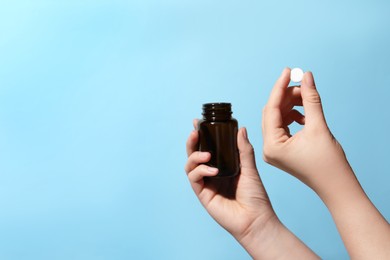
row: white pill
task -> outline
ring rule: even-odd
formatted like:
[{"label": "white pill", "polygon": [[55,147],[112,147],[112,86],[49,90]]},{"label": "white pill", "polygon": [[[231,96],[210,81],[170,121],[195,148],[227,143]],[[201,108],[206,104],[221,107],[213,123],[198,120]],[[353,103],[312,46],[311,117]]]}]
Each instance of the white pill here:
[{"label": "white pill", "polygon": [[295,82],[298,83],[296,82],[301,82],[304,74],[303,70],[299,68],[295,68],[291,70],[290,77],[291,81]]}]

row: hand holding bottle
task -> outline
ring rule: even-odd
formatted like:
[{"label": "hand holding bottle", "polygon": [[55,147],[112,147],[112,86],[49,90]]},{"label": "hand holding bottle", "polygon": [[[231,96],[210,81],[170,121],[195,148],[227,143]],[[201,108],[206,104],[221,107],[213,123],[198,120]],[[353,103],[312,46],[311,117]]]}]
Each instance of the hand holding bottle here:
[{"label": "hand holding bottle", "polygon": [[[224,228],[234,236],[253,258],[258,259],[269,259],[289,257],[317,259],[317,256],[286,228],[281,223],[274,212],[257,170],[253,148],[248,139],[246,128],[241,128],[238,132],[237,137],[237,141],[240,157],[241,166],[239,175],[235,177],[213,179],[207,177],[214,176],[218,173],[218,169],[210,167],[204,164],[210,160],[210,153],[197,151],[197,145],[199,136],[197,131],[191,132],[186,145],[187,149],[188,160],[185,167],[191,185],[196,195],[211,216]],[[195,121],[193,126],[197,126],[197,121]]]}]

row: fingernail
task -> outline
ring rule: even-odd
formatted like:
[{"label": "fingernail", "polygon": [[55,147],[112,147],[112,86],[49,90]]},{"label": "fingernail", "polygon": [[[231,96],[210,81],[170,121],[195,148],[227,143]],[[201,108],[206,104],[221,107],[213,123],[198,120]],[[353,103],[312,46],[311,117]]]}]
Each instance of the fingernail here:
[{"label": "fingernail", "polygon": [[194,130],[197,130],[198,126],[198,119],[193,119],[193,122]]},{"label": "fingernail", "polygon": [[218,172],[218,169],[213,167],[208,167],[207,170],[209,173],[214,173]]}]

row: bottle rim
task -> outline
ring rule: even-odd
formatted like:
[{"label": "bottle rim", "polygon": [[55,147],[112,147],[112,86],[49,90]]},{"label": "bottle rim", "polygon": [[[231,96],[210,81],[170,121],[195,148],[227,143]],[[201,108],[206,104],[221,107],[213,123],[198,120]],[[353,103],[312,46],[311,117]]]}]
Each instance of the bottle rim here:
[{"label": "bottle rim", "polygon": [[203,104],[203,108],[211,108],[215,107],[224,108],[230,107],[232,106],[231,103],[225,102],[209,102],[211,103],[207,103]]},{"label": "bottle rim", "polygon": [[203,112],[202,114],[205,119],[216,120],[226,120],[231,119],[232,112],[231,107],[232,107],[231,103],[223,102],[216,102],[212,103],[207,103],[203,104]]}]

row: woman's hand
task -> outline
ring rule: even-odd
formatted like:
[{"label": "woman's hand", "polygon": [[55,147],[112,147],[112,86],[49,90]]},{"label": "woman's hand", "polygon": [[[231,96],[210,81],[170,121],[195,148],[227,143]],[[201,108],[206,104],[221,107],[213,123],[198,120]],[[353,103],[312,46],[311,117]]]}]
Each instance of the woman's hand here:
[{"label": "woman's hand", "polygon": [[[304,74],[301,87],[288,87],[289,81],[290,69],[286,68],[276,83],[268,102],[263,111],[263,131],[264,145],[263,149],[265,161],[293,175],[312,188],[322,199],[330,211],[351,258],[358,259],[390,259],[390,226],[366,195],[361,187],[352,170],[341,147],[329,130],[324,117],[320,97],[316,89],[313,76],[310,72]],[[294,135],[290,134],[288,126],[295,121],[305,126]],[[302,104],[304,108],[304,116],[292,108]]]},{"label": "woman's hand", "polygon": [[194,130],[190,135],[187,142],[187,149],[188,159],[185,168],[192,187],[199,200],[213,218],[239,241],[243,239],[251,233],[254,225],[262,227],[275,220],[276,216],[271,206],[269,199],[261,181],[255,163],[254,150],[247,137],[247,132],[245,128],[241,128],[238,133],[237,139],[240,156],[241,168],[240,174],[234,178],[220,178],[216,179],[206,178],[218,174],[218,169],[210,167],[204,164],[210,160],[210,153],[197,151],[198,136],[198,132]]},{"label": "woman's hand", "polygon": [[[253,148],[248,139],[246,128],[241,128],[238,132],[237,142],[240,156],[241,168],[240,174],[233,178],[225,178],[213,179],[208,177],[214,176],[218,173],[218,169],[212,168],[203,164],[210,160],[210,153],[197,151],[198,133],[196,130],[191,133],[186,144],[187,149],[188,159],[185,168],[192,187],[197,197],[208,212],[218,223],[235,237],[254,259],[269,259],[295,256],[300,257],[304,256],[316,259],[316,255],[288,230],[281,223],[274,212],[257,170]],[[196,125],[197,121],[193,123]]]},{"label": "woman's hand", "polygon": [[[275,84],[268,102],[263,110],[263,116],[262,125],[264,144],[263,150],[265,161],[293,175],[312,188],[317,192],[321,192],[326,185],[330,185],[339,172],[345,170],[351,170],[343,150],[328,128],[323,112],[320,97],[316,89],[312,73],[306,72],[304,75],[301,86],[288,87],[290,79],[290,69],[286,68]],[[304,126],[302,130],[291,136],[288,126],[295,121]],[[305,116],[293,108],[303,105]]]}]

